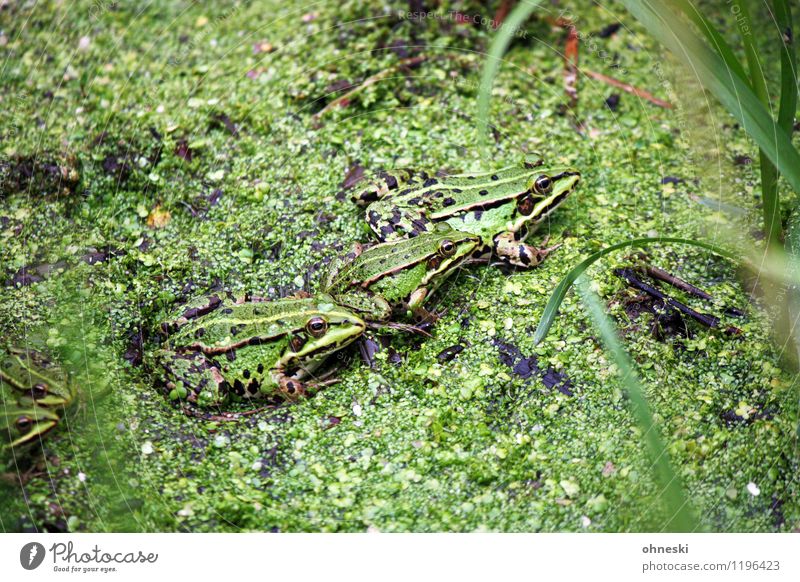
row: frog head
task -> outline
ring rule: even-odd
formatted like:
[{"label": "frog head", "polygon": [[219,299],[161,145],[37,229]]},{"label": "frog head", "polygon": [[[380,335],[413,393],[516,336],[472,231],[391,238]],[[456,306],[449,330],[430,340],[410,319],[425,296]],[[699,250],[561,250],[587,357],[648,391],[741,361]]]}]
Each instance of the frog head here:
[{"label": "frog head", "polygon": [[6,386],[19,395],[29,399],[38,405],[49,407],[65,406],[75,397],[75,389],[66,372],[56,363],[52,361],[40,352],[30,349],[10,348],[0,356],[0,385]]},{"label": "frog head", "polygon": [[19,402],[12,398],[5,398],[10,392],[4,391],[0,395],[0,437],[8,441],[6,447],[16,447],[26,444],[43,435],[56,426],[60,419],[56,413],[44,407],[37,405],[26,398]]},{"label": "frog head", "polygon": [[576,169],[567,167],[554,167],[546,168],[542,166],[532,168],[533,172],[527,183],[527,194],[518,201],[517,208],[518,212],[527,218],[527,222],[535,224],[541,222],[563,203],[576,188],[581,178],[580,174]]},{"label": "frog head", "polygon": [[303,361],[321,358],[346,346],[363,334],[366,328],[366,323],[352,312],[337,305],[331,295],[321,294],[309,299],[299,300],[298,309],[292,313],[284,313],[284,319],[291,320],[292,331],[287,356],[294,360]]}]

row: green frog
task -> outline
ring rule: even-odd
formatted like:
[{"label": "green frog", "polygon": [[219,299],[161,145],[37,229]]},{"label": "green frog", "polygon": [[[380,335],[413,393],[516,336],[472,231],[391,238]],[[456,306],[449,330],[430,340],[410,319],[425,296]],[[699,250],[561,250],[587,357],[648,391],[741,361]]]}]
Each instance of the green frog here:
[{"label": "green frog", "polygon": [[352,310],[371,322],[384,322],[389,320],[395,307],[423,316],[427,315],[421,307],[425,301],[457,267],[469,260],[474,252],[480,248],[480,237],[469,233],[456,231],[446,224],[439,224],[431,231],[410,239],[404,239],[378,244],[367,249],[357,244],[351,253],[332,262],[321,288],[324,292],[334,296],[337,303]]},{"label": "green frog", "polygon": [[0,433],[8,439],[8,446],[14,447],[29,443],[45,434],[59,424],[60,420],[59,412],[68,407],[73,401],[77,393],[76,387],[67,373],[57,364],[41,352],[31,349],[9,348],[0,357],[0,429]]},{"label": "green frog", "polygon": [[359,316],[337,305],[329,295],[322,294],[312,297],[293,297],[271,301],[258,298],[240,299],[212,296],[187,308],[178,318],[161,327],[168,335],[168,348],[160,350],[155,356],[166,373],[166,380],[172,399],[185,398],[201,406],[218,404],[231,394],[244,398],[278,396],[293,402],[324,383],[307,380],[329,355],[347,346],[364,332],[366,324]]},{"label": "green frog", "polygon": [[492,256],[508,264],[523,268],[536,266],[556,247],[538,248],[523,243],[528,234],[551,214],[574,190],[580,180],[580,172],[568,167],[547,167],[539,160],[484,173],[452,175],[440,178],[404,172],[400,177],[385,173],[354,198],[361,204],[367,203],[366,220],[381,242],[417,236],[431,230],[433,224],[445,222],[455,229],[480,236],[482,241],[481,253],[485,256]]}]

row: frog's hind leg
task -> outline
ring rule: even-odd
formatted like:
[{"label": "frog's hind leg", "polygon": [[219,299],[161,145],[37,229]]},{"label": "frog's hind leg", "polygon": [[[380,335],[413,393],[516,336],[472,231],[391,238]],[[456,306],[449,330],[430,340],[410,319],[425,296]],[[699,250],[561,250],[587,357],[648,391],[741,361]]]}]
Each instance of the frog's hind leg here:
[{"label": "frog's hind leg", "polygon": [[403,168],[390,171],[384,171],[379,173],[377,177],[366,182],[363,188],[351,196],[351,200],[359,206],[364,207],[382,198],[391,191],[399,189],[401,186],[414,183],[417,179],[423,181],[428,179],[428,173]]},{"label": "frog's hind leg", "polygon": [[[561,246],[561,244],[543,248],[537,248],[518,240],[514,233],[510,232],[506,232],[494,237],[493,242],[493,254],[502,261],[511,265],[522,268],[528,268],[537,266],[552,252]],[[543,243],[546,244],[547,238]]]}]

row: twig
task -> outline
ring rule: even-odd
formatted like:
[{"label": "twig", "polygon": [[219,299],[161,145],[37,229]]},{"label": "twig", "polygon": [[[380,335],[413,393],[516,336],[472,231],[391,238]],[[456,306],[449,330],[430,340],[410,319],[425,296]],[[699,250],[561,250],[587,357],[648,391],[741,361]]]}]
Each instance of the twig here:
[{"label": "twig", "polygon": [[605,83],[622,90],[628,93],[644,99],[660,107],[671,109],[675,106],[668,102],[655,97],[650,93],[644,90],[637,88],[611,77],[586,69],[581,70],[587,76]]},{"label": "twig", "polygon": [[373,75],[364,80],[362,83],[329,103],[321,110],[314,115],[313,119],[318,120],[326,113],[335,108],[345,104],[356,94],[381,80],[402,69],[414,68],[426,60],[427,56],[418,56],[401,60],[398,64]]},{"label": "twig", "polygon": [[180,407],[185,415],[206,421],[219,422],[235,421],[241,418],[261,412],[278,408],[279,407],[270,405],[255,409],[239,412],[224,412],[220,414],[208,413],[201,412],[189,406]]},{"label": "twig", "polygon": [[569,99],[569,107],[575,116],[577,116],[578,97],[578,91],[577,87],[578,81],[579,36],[576,26],[569,25],[564,51],[565,57],[564,80],[565,90]]},{"label": "twig", "polygon": [[[667,305],[688,316],[702,324],[708,327],[716,329],[720,327],[720,319],[714,316],[698,312],[674,299],[652,286],[645,283],[637,278],[631,269],[624,268],[622,269],[615,269],[614,273],[624,279],[632,286],[662,301]],[[733,326],[729,326],[724,331],[729,334],[737,334],[742,333],[740,329]]]},{"label": "twig", "polygon": [[502,0],[502,1],[495,14],[493,24],[495,29],[500,28],[508,15],[511,9],[512,4],[512,0]]},{"label": "twig", "polygon": [[[648,265],[644,265],[644,269],[645,273],[654,279],[662,281],[693,296],[712,302],[714,301],[713,296],[693,285],[675,276],[660,268]],[[725,307],[725,313],[732,316],[740,317],[744,317],[744,312],[735,307]]]}]

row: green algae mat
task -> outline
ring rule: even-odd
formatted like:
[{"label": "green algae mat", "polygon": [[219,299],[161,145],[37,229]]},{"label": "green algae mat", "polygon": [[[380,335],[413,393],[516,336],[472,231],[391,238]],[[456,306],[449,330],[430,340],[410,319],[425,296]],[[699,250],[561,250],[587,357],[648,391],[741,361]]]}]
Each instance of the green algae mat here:
[{"label": "green algae mat", "polygon": [[[761,245],[754,147],[742,130],[687,79],[617,4],[556,3],[518,29],[494,81],[488,143],[482,145],[475,118],[481,74],[497,8],[458,2],[419,7],[405,3],[155,2],[11,2],[0,3],[0,333],[4,347],[30,345],[55,353],[78,387],[73,405],[40,441],[2,452],[0,528],[5,531],[658,531],[669,529],[670,515],[619,378],[578,295],[570,291],[546,339],[535,345],[533,334],[553,289],[576,263],[604,247],[639,237],[700,237],[725,247],[731,236],[756,249]],[[349,200],[361,175],[394,168],[419,168],[434,173],[475,173],[518,164],[535,153],[551,165],[577,168],[582,180],[573,194],[526,240],[560,246],[533,270],[482,264],[457,269],[426,306],[439,317],[425,335],[393,330],[335,353],[338,382],[295,404],[233,403],[223,410],[199,411],[165,386],[153,364],[161,322],[198,296],[226,292],[274,299],[318,290],[326,264],[358,242],[374,241],[361,209]],[[797,388],[771,335],[777,317],[731,261],[697,248],[665,244],[648,247],[646,258],[621,250],[590,269],[591,287],[603,300],[640,377],[656,424],[700,531],[790,531],[800,527],[797,487]],[[631,286],[624,275],[644,261],[712,294],[713,304],[669,290],[690,308],[721,317],[716,329],[704,325]],[[577,81],[569,79],[569,34],[554,24],[559,16],[575,22],[581,47]]]}]

